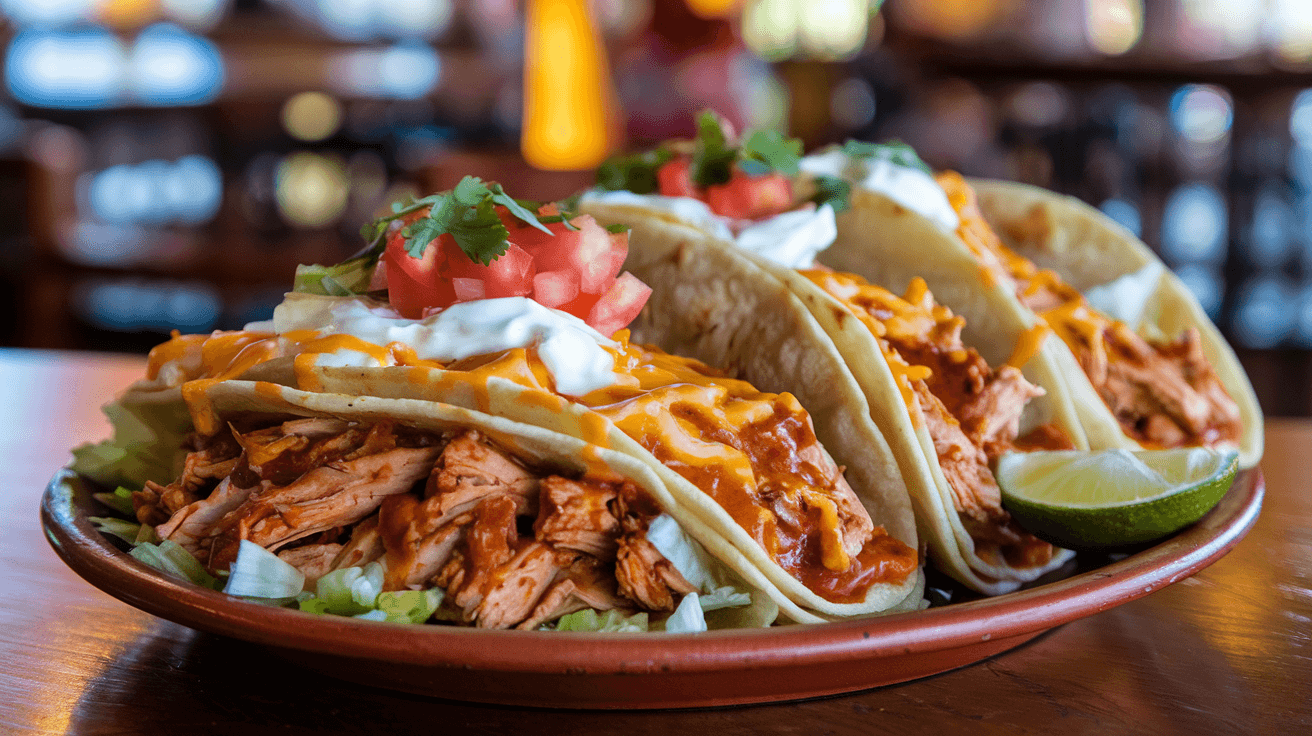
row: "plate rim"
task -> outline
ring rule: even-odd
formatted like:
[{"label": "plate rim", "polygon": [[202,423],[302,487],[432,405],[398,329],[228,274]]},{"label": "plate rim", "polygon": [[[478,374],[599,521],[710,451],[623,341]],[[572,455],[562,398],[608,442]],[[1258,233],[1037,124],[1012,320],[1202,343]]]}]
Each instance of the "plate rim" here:
[{"label": "plate rim", "polygon": [[1193,574],[1221,558],[1248,534],[1259,516],[1266,484],[1259,467],[1240,471],[1227,495],[1199,522],[1149,548],[1099,568],[1026,590],[915,612],[821,624],[670,635],[508,631],[381,623],[334,616],[319,616],[244,601],[173,578],[125,554],[94,528],[76,495],[90,492],[90,483],[65,466],[48,483],[41,502],[41,524],[48,542],[63,562],[90,584],[135,608],[185,626],[272,647],[425,667],[472,669],[485,671],[548,674],[594,674],[692,673],[776,666],[810,665],[928,653],[1038,633],[1143,597]]}]

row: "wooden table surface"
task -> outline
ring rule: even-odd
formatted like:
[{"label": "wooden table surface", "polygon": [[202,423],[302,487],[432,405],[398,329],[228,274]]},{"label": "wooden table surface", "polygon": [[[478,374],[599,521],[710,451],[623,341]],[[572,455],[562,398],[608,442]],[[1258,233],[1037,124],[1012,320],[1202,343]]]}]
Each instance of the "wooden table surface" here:
[{"label": "wooden table surface", "polygon": [[351,685],[294,668],[255,646],[190,630],[135,610],[88,585],[64,566],[41,536],[37,502],[46,482],[76,444],[105,437],[109,427],[97,408],[142,372],[140,357],[0,350],[0,574],[0,734],[268,734],[369,733],[768,734],[1103,734],[1312,733],[1312,422],[1271,421],[1267,430],[1265,507],[1253,531],[1228,556],[1199,574],[1140,600],[1065,626],[993,659],[923,680],[844,696],[789,704],[694,711],[630,712],[549,711],[456,703]]}]

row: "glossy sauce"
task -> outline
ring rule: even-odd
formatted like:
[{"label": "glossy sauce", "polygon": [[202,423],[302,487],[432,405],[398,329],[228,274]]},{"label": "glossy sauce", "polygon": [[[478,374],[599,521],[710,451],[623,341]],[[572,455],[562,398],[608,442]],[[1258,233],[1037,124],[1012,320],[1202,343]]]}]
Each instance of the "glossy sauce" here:
[{"label": "glossy sauce", "polygon": [[[1008,248],[983,218],[974,192],[960,175],[954,172],[942,172],[936,177],[962,221],[957,233],[975,254],[984,269],[1013,284],[1017,297],[1070,348],[1083,368],[1102,360],[1113,362],[1119,359],[1118,351],[1108,349],[1105,334],[1125,326],[1090,307],[1082,294],[1052,270],[1039,268],[1031,261]],[[1210,445],[1238,439],[1236,426],[1216,423],[1224,420],[1217,418],[1239,413],[1233,401],[1221,386],[1221,396],[1208,398],[1226,405],[1211,412],[1213,423],[1196,434],[1182,427],[1181,441],[1173,446]],[[1114,412],[1127,436],[1145,440],[1136,424],[1143,413],[1137,412]],[[1164,347],[1149,340],[1148,345],[1160,353]],[[1100,395],[1104,393],[1096,378],[1091,376]],[[1178,370],[1167,360],[1168,370]]]},{"label": "glossy sauce", "polygon": [[[888,536],[874,536],[855,558],[844,552],[837,513],[829,514],[829,524],[817,527],[814,509],[836,509],[833,497],[840,476],[836,467],[821,468],[802,458],[817,455],[818,444],[809,417],[791,394],[766,394],[698,362],[629,343],[621,332],[617,348],[606,347],[615,357],[617,383],[575,399],[596,412],[583,417],[585,440],[606,447],[611,424],[641,444],[667,466],[713,498],[778,564],[800,580],[827,581],[818,594],[860,600],[875,582],[901,582],[910,571],[901,561],[916,551]],[[506,380],[530,390],[519,400],[548,407],[558,401],[551,376],[533,348],[516,348],[446,364],[436,378],[436,389],[473,389],[477,400],[487,404],[487,382],[493,377]],[[382,356],[412,370],[413,353],[402,345],[374,346],[357,344],[353,338],[247,335],[248,344],[267,344],[258,354],[265,360],[295,355],[296,375],[313,389],[313,360],[316,353],[348,348]],[[152,355],[152,364],[180,358],[198,346],[205,357],[190,384],[239,375],[250,367],[243,360],[239,371],[235,362],[245,349],[204,350],[211,339],[226,347],[241,342],[240,333],[218,333],[214,336],[179,336]],[[435,380],[431,371],[417,370],[406,378],[425,383]],[[876,566],[872,560],[888,556],[888,564]],[[430,361],[415,361],[425,368],[439,367]],[[811,545],[818,554],[803,553]]]}]

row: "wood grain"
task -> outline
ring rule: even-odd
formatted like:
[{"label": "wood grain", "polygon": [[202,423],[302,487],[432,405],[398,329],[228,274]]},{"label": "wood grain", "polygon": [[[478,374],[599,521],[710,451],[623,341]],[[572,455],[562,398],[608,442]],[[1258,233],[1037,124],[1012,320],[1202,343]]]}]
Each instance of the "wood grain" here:
[{"label": "wood grain", "polygon": [[475,733],[664,734],[688,731],[721,734],[1086,734],[1303,733],[1312,728],[1312,422],[1279,420],[1268,425],[1266,508],[1253,531],[1231,554],[1205,571],[1138,601],[1064,626],[1016,650],[979,664],[911,683],[823,700],[731,709],[634,713],[548,711],[469,705],[351,685],[294,668],[256,646],[188,630],[137,611],[95,590],[62,565],[40,535],[36,504],[46,481],[67,459],[70,446],[106,435],[108,427],[96,408],[141,373],[144,363],[138,358],[31,351],[0,351],[0,404],[8,410],[0,427],[0,581],[0,734],[160,734]]}]

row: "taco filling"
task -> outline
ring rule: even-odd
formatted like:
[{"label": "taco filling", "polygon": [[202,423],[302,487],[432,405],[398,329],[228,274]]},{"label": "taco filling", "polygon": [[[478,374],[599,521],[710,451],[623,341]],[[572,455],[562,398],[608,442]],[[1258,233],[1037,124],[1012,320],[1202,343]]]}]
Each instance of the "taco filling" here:
[{"label": "taco filling", "polygon": [[[162,385],[181,386],[202,433],[217,434],[219,428],[204,407],[204,388],[282,358],[292,365],[285,382],[310,391],[322,390],[319,371],[326,366],[397,367],[397,381],[432,385],[437,396],[473,393],[472,401],[486,406],[490,381],[510,382],[525,389],[518,400],[564,412],[569,403],[586,407],[599,418],[585,440],[606,447],[608,428],[613,426],[711,499],[764,550],[770,559],[815,594],[834,603],[860,603],[876,583],[903,584],[918,568],[917,551],[879,528],[816,439],[810,417],[791,394],[767,394],[696,361],[631,343],[622,329],[610,340],[575,316],[522,296],[467,301],[434,308],[422,319],[406,319],[388,303],[362,296],[291,295],[275,312],[274,320],[241,331],[177,337],[151,351],[148,379]],[[424,255],[437,277],[454,271],[442,259],[458,257],[442,235]],[[558,216],[544,224],[565,236],[598,227],[591,217]],[[407,239],[409,230],[395,227],[381,236],[389,248]],[[547,240],[536,244],[538,260],[551,256]],[[405,288],[414,305],[427,297],[408,284]],[[401,270],[389,266],[389,281]]]},{"label": "taco filling", "polygon": [[1059,427],[1045,423],[1020,436],[1020,417],[1029,399],[1045,394],[1043,389],[1028,382],[1017,367],[1008,364],[993,370],[976,350],[964,345],[959,335],[966,321],[935,301],[922,279],[915,278],[902,298],[857,276],[818,268],[799,272],[845,306],[860,319],[877,339],[914,424],[926,427],[943,473],[951,489],[954,506],[982,559],[1000,557],[1015,568],[1041,567],[1052,558],[1055,548],[1021,529],[1001,505],[1001,493],[990,467],[1003,452],[1075,448]]},{"label": "taco filling", "polygon": [[240,421],[211,436],[193,434],[183,474],[167,487],[150,482],[132,497],[138,520],[190,551],[211,573],[227,571],[236,559],[242,539],[260,545],[301,571],[310,585],[332,571],[379,562],[385,567],[384,592],[441,588],[446,592],[438,617],[480,627],[533,629],[579,609],[668,612],[695,587],[645,538],[650,524],[662,511],[643,490],[631,482],[534,466],[473,430],[435,434],[387,421],[366,423],[327,418]]},{"label": "taco filling", "polygon": [[1239,410],[1203,354],[1198,331],[1190,327],[1176,340],[1149,341],[1127,325],[1104,315],[1089,305],[1083,295],[1050,270],[1042,269],[1005,246],[983,218],[973,191],[959,174],[947,171],[935,176],[961,220],[957,233],[983,265],[988,278],[1014,283],[1016,296],[1067,344],[1104,402],[1115,416],[1126,435],[1148,448],[1166,448],[1239,442],[1243,432]]}]

